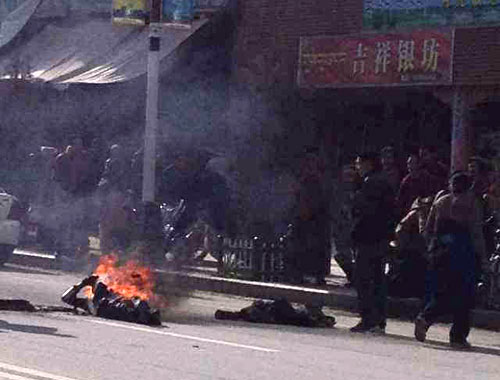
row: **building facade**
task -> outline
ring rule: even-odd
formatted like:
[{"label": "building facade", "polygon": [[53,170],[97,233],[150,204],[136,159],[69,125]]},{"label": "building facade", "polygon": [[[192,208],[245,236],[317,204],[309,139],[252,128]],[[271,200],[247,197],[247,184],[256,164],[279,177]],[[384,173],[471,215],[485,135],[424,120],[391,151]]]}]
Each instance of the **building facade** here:
[{"label": "building facade", "polygon": [[450,158],[452,169],[464,169],[471,154],[496,154],[482,136],[493,133],[498,129],[495,110],[499,93],[500,75],[500,2],[493,0],[414,0],[392,1],[364,0],[319,0],[309,1],[277,0],[240,0],[239,5],[238,33],[236,47],[235,74],[238,81],[245,83],[259,83],[263,86],[279,86],[296,92],[307,98],[326,97],[336,111],[335,141],[345,140],[347,149],[376,149],[388,143],[395,145],[403,152],[418,145],[433,145]]}]

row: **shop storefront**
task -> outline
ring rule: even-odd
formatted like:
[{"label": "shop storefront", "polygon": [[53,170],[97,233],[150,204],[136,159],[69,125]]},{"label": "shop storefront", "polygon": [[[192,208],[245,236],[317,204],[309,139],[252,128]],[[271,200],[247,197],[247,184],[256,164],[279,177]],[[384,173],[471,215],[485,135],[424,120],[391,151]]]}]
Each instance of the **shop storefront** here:
[{"label": "shop storefront", "polygon": [[[384,135],[385,140],[404,149],[411,143],[422,145],[434,145],[442,152],[450,155],[451,170],[465,169],[470,155],[477,154],[473,117],[474,111],[479,104],[487,103],[498,94],[500,62],[499,29],[492,25],[500,24],[500,3],[493,1],[463,1],[423,0],[387,1],[365,0],[363,6],[363,29],[358,33],[342,35],[304,36],[300,40],[297,80],[299,88],[315,91],[329,89],[333,97],[350,98],[357,96],[358,107],[356,115],[369,114],[362,123],[372,124],[367,127],[357,125],[349,132],[356,134],[355,128],[365,130],[357,149],[367,147],[367,133],[374,135],[371,148],[381,147],[377,137]],[[382,123],[387,127],[383,130],[377,130],[377,125]],[[489,129],[494,128],[489,120]]]}]

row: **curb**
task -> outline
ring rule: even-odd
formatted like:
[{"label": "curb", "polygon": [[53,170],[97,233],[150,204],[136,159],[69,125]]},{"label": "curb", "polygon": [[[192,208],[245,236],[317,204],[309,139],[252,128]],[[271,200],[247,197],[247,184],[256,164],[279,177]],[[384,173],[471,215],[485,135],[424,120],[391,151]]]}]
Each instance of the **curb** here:
[{"label": "curb", "polygon": [[[162,282],[184,289],[221,293],[253,298],[276,298],[283,297],[292,302],[336,308],[353,312],[357,312],[357,298],[354,290],[348,289],[341,286],[334,286],[327,290],[318,288],[297,286],[277,283],[262,282],[223,278],[195,273],[176,271],[155,270]],[[20,250],[16,250],[9,263],[28,266],[39,267],[45,269],[58,269],[56,265],[55,256]],[[387,307],[388,317],[410,320],[414,319],[421,307],[421,302],[417,299],[401,299],[389,298]],[[500,331],[500,312],[488,310],[477,309],[473,311],[473,326],[485,329]]]}]

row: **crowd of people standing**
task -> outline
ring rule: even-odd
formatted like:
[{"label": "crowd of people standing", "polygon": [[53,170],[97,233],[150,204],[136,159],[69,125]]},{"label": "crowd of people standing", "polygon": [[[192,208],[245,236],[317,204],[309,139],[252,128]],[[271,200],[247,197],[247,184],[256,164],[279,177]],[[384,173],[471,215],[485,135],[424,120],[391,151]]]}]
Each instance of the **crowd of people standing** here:
[{"label": "crowd of people standing", "polygon": [[476,290],[487,269],[488,258],[493,252],[492,234],[488,231],[486,219],[495,215],[498,208],[498,181],[491,177],[487,162],[477,157],[471,158],[467,169],[450,173],[449,167],[441,161],[433,148],[424,147],[406,156],[406,169],[399,165],[394,148],[385,146],[380,152],[361,154],[342,168],[340,183],[330,198],[325,190],[325,168],[317,150],[304,152],[297,175],[297,185],[294,189],[295,199],[290,236],[290,248],[285,257],[285,274],[287,282],[298,283],[309,281],[323,285],[330,268],[330,252],[336,252],[334,258],[346,274],[348,285],[356,288],[359,304],[360,322],[350,330],[356,332],[384,332],[386,324],[386,305],[388,294],[400,297],[420,297],[425,305],[416,321],[414,337],[423,342],[427,329],[443,314],[452,314],[453,324],[450,334],[450,344],[462,348],[468,348],[467,336],[470,328],[470,311],[476,301]]},{"label": "crowd of people standing", "polygon": [[[53,147],[41,147],[40,153],[32,155],[31,166],[38,176],[28,201],[31,209],[29,219],[39,227],[38,234],[46,249],[56,254],[59,259],[72,265],[77,261],[86,262],[89,248],[89,235],[99,235],[100,252],[125,251],[141,234],[140,222],[142,205],[142,178],[143,152],[141,147],[131,154],[121,144],[106,145],[101,139],[95,139],[86,147],[81,138],[77,138],[60,151]],[[215,231],[225,230],[228,225],[229,192],[224,178],[207,164],[215,155],[206,149],[191,147],[179,147],[156,157],[156,195],[158,203],[176,204],[183,198],[187,207],[176,227],[181,231],[197,221],[200,214]],[[161,231],[161,226],[155,226],[155,231]]]},{"label": "crowd of people standing", "polygon": [[34,189],[29,200],[30,208],[30,221],[37,223],[39,237],[45,248],[55,253],[60,260],[70,263],[79,259],[86,260],[89,247],[89,234],[99,233],[102,252],[109,252],[119,239],[115,239],[120,236],[131,236],[126,233],[128,227],[127,218],[132,206],[127,192],[133,179],[130,175],[130,164],[120,145],[114,144],[109,148],[99,139],[94,139],[87,148],[81,138],[76,138],[60,152],[55,147],[41,147],[39,155],[33,155],[32,166],[39,169],[39,181],[44,185]]},{"label": "crowd of people standing", "polygon": [[[467,336],[470,329],[470,312],[475,303],[477,284],[487,269],[489,237],[485,227],[486,216],[496,214],[497,184],[489,177],[486,162],[476,157],[471,158],[468,169],[449,174],[449,168],[439,160],[434,150],[426,147],[407,155],[406,171],[400,170],[393,147],[386,147],[379,153],[360,154],[355,161],[344,166],[342,186],[341,228],[334,230],[334,239],[337,250],[336,259],[357,291],[361,320],[351,331],[356,332],[384,332],[386,321],[386,300],[392,276],[399,276],[396,288],[398,295],[417,296],[423,299],[425,305],[415,323],[415,337],[423,342],[428,328],[443,314],[452,314],[453,324],[450,334],[450,345],[462,348],[468,348]],[[386,270],[394,255],[406,264]]]}]

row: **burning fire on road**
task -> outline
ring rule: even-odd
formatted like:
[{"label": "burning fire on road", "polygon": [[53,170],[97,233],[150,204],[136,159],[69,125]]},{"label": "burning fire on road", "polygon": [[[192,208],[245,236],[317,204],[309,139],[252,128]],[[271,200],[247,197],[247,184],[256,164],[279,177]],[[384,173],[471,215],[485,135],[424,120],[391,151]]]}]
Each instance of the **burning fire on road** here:
[{"label": "burning fire on road", "polygon": [[[151,325],[161,325],[161,320],[159,310],[152,309],[147,301],[155,300],[154,288],[155,284],[153,274],[150,268],[141,265],[133,260],[127,261],[124,265],[119,265],[117,255],[106,255],[101,258],[98,265],[93,274],[67,290],[62,296],[62,301],[72,306],[83,310],[93,315],[105,318]],[[79,292],[83,290],[84,297],[78,297]]]}]

